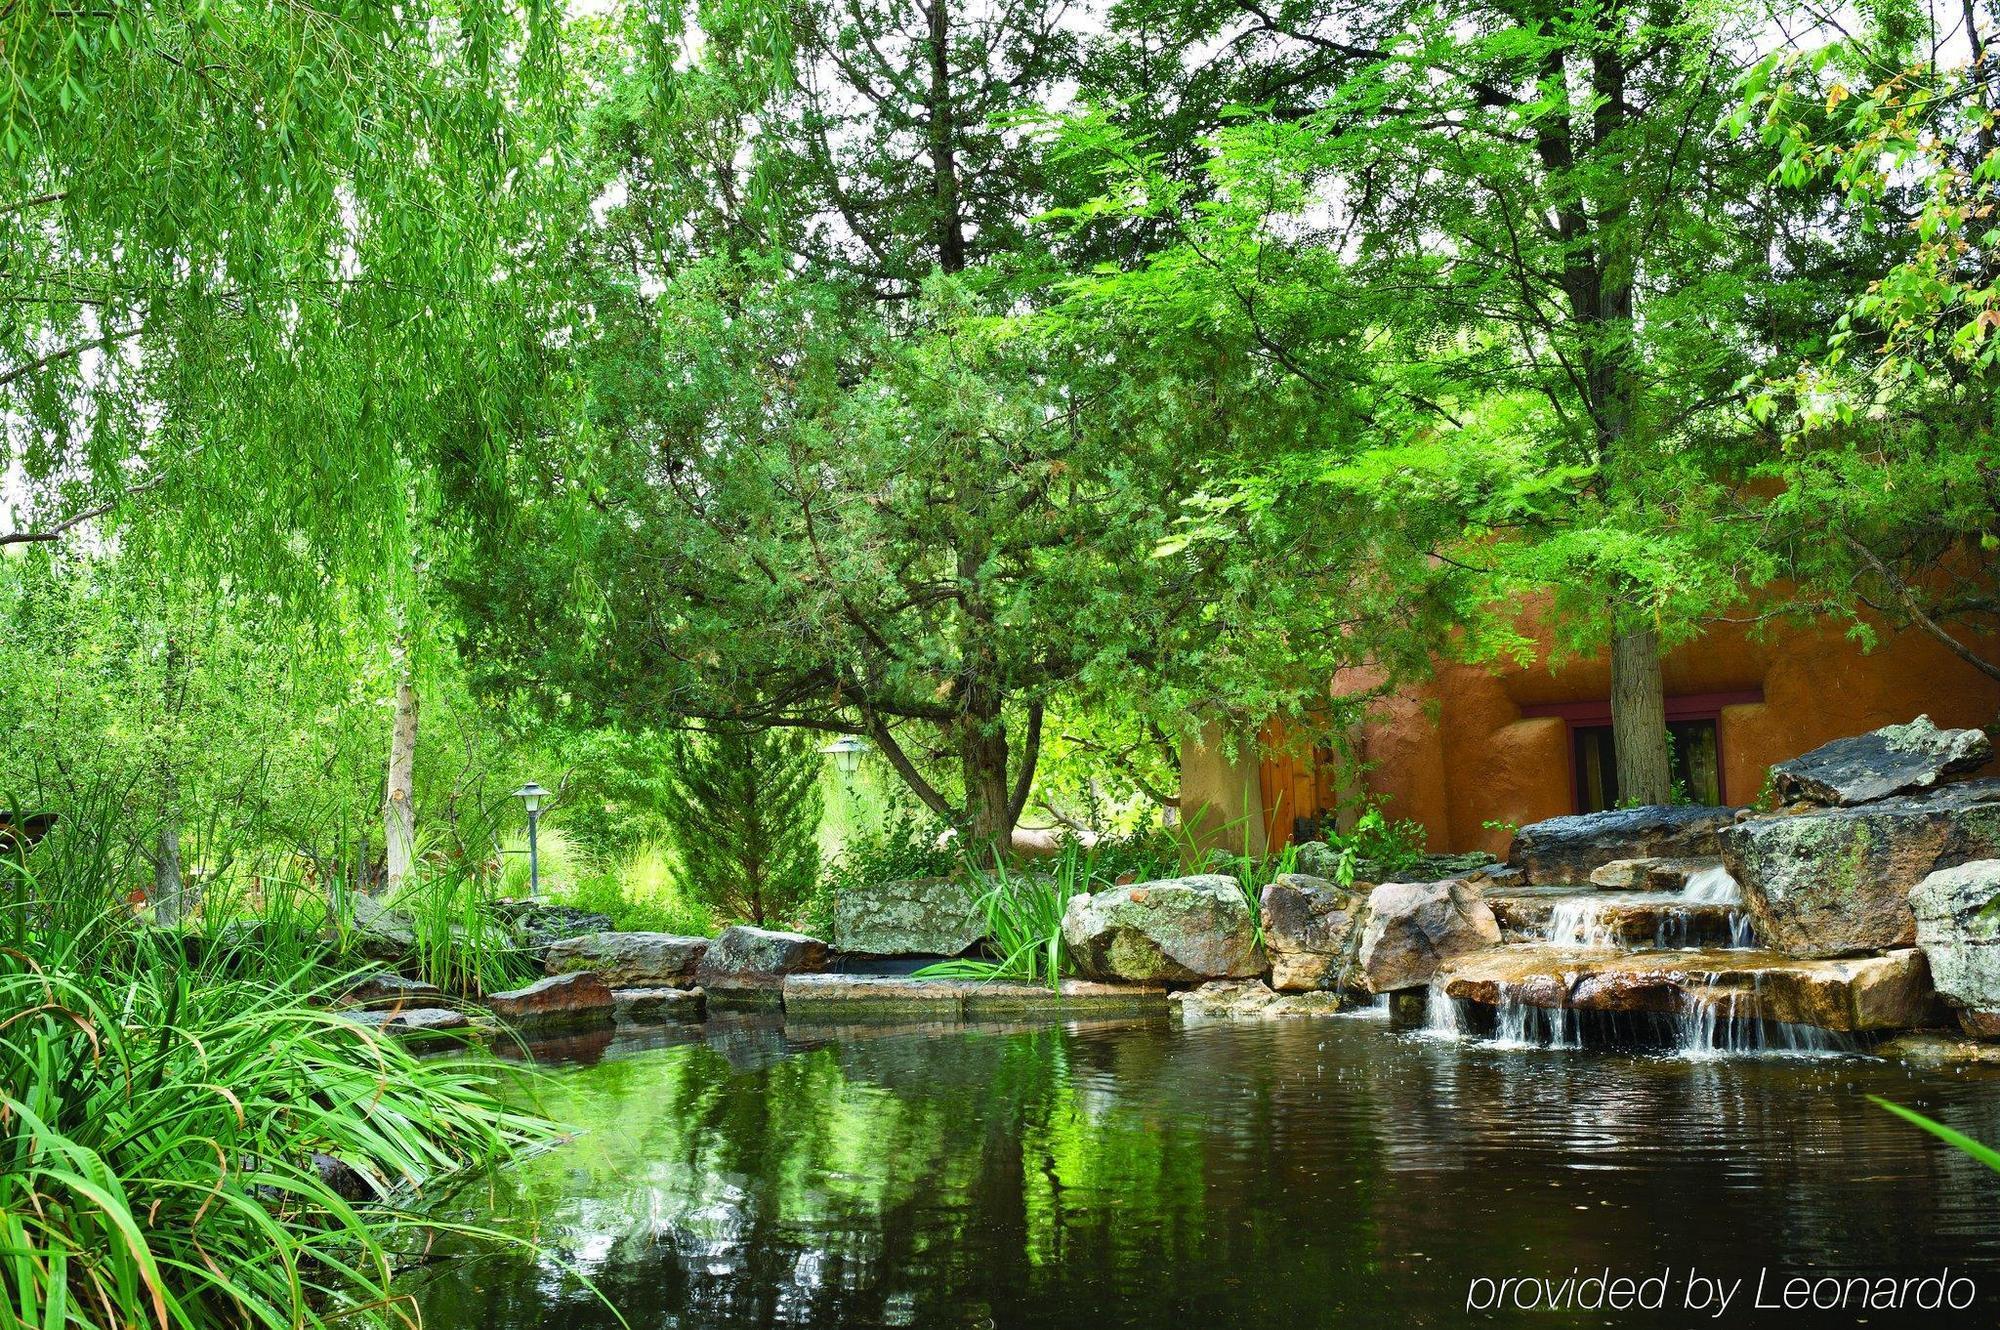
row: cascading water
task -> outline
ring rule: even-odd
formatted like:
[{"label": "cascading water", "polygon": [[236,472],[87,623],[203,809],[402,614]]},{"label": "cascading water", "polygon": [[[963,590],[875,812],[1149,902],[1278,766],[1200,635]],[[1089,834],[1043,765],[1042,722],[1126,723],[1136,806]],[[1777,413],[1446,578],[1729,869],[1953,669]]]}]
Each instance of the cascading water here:
[{"label": "cascading water", "polygon": [[1744,903],[1740,886],[1727,869],[1718,865],[1697,871],[1688,877],[1681,893],[1682,898],[1691,903],[1738,905]]},{"label": "cascading water", "polygon": [[1493,1042],[1496,1046],[1510,1048],[1547,1048],[1578,1049],[1582,1048],[1582,1036],[1578,1014],[1566,1008],[1546,1008],[1511,999],[1502,1002],[1496,1009],[1496,1028]]},{"label": "cascading water", "polygon": [[1719,865],[1697,871],[1689,876],[1681,894],[1687,902],[1728,906],[1729,946],[1733,949],[1752,949],[1756,944],[1749,914],[1742,908],[1744,901],[1741,886],[1724,867]]},{"label": "cascading water", "polygon": [[1447,1041],[1457,1041],[1464,1033],[1462,1015],[1458,1001],[1448,996],[1441,983],[1433,981],[1427,993],[1423,1031],[1426,1036]]},{"label": "cascading water", "polygon": [[1620,945],[1615,919],[1609,916],[1603,901],[1591,896],[1577,896],[1556,901],[1551,910],[1545,934],[1546,940],[1553,945],[1567,947],[1614,947]]},{"label": "cascading water", "polygon": [[1855,1041],[1838,1033],[1816,1027],[1761,1019],[1758,993],[1762,982],[1754,980],[1748,992],[1739,988],[1715,989],[1715,975],[1709,974],[1701,986],[1689,989],[1687,1004],[1677,1020],[1678,1054],[1690,1058],[1751,1055],[1835,1055],[1854,1051]]}]

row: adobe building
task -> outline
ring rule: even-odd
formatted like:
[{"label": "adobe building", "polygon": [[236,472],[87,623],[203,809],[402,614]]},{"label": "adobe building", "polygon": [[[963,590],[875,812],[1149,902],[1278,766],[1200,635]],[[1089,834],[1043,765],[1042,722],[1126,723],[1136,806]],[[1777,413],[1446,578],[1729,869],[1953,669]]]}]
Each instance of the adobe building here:
[{"label": "adobe building", "polygon": [[[1351,742],[1361,761],[1357,793],[1381,803],[1386,817],[1419,821],[1434,852],[1485,850],[1504,855],[1514,826],[1617,804],[1611,737],[1609,655],[1549,665],[1547,647],[1531,665],[1445,666],[1424,686],[1376,701]],[[1874,651],[1865,651],[1837,625],[1777,624],[1754,636],[1742,625],[1720,624],[1665,656],[1662,673],[1678,783],[1695,803],[1746,804],[1760,797],[1768,767],[1831,740],[1926,714],[1941,727],[1986,727],[2000,721],[2000,686],[1921,631],[1882,632]],[[1339,797],[1344,776],[1330,749],[1301,757],[1244,744],[1232,758],[1212,728],[1204,742],[1183,751],[1182,807],[1198,840],[1258,852],[1316,836],[1335,819],[1351,819],[1363,800]],[[2000,642],[1975,636],[1970,643],[1989,658],[2000,654]]]}]

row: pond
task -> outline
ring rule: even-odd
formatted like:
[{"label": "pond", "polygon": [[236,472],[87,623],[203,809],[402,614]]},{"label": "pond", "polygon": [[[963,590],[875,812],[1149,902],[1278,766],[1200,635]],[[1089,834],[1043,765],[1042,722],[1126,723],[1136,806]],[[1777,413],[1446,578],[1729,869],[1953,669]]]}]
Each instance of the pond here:
[{"label": "pond", "polygon": [[[750,1326],[1129,1327],[1696,1324],[1993,1324],[2000,1296],[2000,1178],[1866,1101],[1870,1092],[1915,1106],[1981,1139],[2000,1140],[2000,1078],[1925,1074],[1859,1057],[1678,1058],[1453,1044],[1376,1019],[1344,1017],[1181,1027],[1165,1020],[994,1027],[791,1027],[740,1020],[608,1035],[547,1053],[549,1075],[519,1093],[582,1134],[456,1196],[453,1214],[538,1239],[539,1251],[446,1252],[412,1280],[429,1330],[617,1327],[618,1321],[574,1276],[585,1274],[637,1330]],[[1790,1279],[1842,1310],[1780,1310]],[[1924,1308],[1938,1292],[1970,1309]]]}]

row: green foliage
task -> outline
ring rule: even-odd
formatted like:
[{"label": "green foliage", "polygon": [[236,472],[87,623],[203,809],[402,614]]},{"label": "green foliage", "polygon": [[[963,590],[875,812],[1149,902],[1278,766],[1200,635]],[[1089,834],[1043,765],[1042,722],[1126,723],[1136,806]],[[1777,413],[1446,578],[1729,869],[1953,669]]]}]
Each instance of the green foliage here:
[{"label": "green foliage", "polygon": [[537,966],[518,947],[518,941],[510,929],[485,907],[497,895],[490,880],[462,869],[444,869],[419,872],[414,880],[387,902],[390,908],[408,913],[415,932],[417,970],[421,978],[445,990],[474,997],[520,987],[538,977]]},{"label": "green foliage", "polygon": [[0,1241],[11,1254],[0,1274],[0,1320],[43,1327],[401,1325],[391,1256],[413,1239],[454,1227],[424,1213],[439,1184],[457,1171],[493,1162],[552,1134],[546,1125],[503,1108],[492,1093],[498,1066],[479,1057],[424,1058],[321,1007],[334,982],[319,968],[286,969],[275,950],[243,974],[240,953],[202,952],[216,961],[191,962],[180,941],[102,914],[82,935],[46,931],[59,892],[87,911],[114,890],[81,870],[81,861],[42,862],[40,853],[0,864],[0,925],[15,944],[0,950],[0,1008],[13,1013],[0,1035]]},{"label": "green foliage", "polygon": [[665,932],[685,936],[708,936],[718,929],[710,907],[683,890],[665,849],[650,845],[579,879],[574,887],[557,895],[562,903],[610,916],[618,930]]},{"label": "green foliage", "polygon": [[1868,1095],[1871,1102],[1932,1134],[1996,1172],[2000,1172],[2000,1151],[1991,1147],[1911,1109],[1874,1095]]},{"label": "green foliage", "polygon": [[663,811],[683,891],[721,917],[762,925],[789,918],[810,893],[819,875],[818,832],[823,803],[818,783],[824,761],[811,737],[800,732],[723,729],[674,735]]},{"label": "green foliage", "polygon": [[1746,83],[1738,122],[1756,128],[1779,158],[1772,178],[1791,194],[1833,192],[1858,244],[1867,244],[1874,261],[1850,286],[1825,335],[1746,383],[1749,409],[1770,442],[1750,475],[1766,500],[1753,506],[1773,565],[1793,584],[1792,606],[1803,613],[1847,615],[1863,645],[1873,645],[1881,623],[1921,629],[1988,676],[2000,677],[1991,635],[2000,629],[2000,604],[1991,593],[1992,551],[2000,545],[2000,362],[2000,283],[1996,283],[1995,100],[1985,39],[1960,33],[1938,41],[1929,24],[1891,6],[1816,51],[1771,53]]},{"label": "green foliage", "polygon": [[117,2],[65,10],[25,4],[0,15],[0,263],[8,313],[0,319],[0,404],[9,419],[4,457],[34,484],[33,510],[52,524],[110,503],[133,528],[178,533],[151,545],[153,559],[305,599],[338,599],[346,572],[384,596],[362,612],[383,610],[411,585],[423,526],[445,488],[469,498],[494,474],[510,410],[532,387],[539,334],[522,284],[521,246],[560,150],[559,13],[506,1],[382,6]]},{"label": "green foliage", "polygon": [[976,901],[988,928],[985,946],[993,958],[966,957],[935,963],[917,972],[922,977],[1047,982],[1053,989],[1074,967],[1063,938],[1062,917],[1071,896],[1100,889],[1103,884],[1088,852],[1069,842],[1053,860],[1034,864],[1017,873],[1010,873],[1003,861],[975,877],[983,889]]}]

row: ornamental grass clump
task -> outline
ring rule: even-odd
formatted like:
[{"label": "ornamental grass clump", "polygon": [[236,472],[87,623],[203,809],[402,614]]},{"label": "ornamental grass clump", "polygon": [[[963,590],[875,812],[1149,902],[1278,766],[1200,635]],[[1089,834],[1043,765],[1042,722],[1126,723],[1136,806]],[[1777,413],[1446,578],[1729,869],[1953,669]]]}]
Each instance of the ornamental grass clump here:
[{"label": "ornamental grass clump", "polygon": [[453,1227],[423,1211],[445,1179],[550,1137],[548,1125],[505,1108],[493,1093],[498,1065],[473,1056],[426,1060],[318,1003],[336,982],[321,968],[274,972],[191,960],[183,939],[113,915],[66,937],[33,926],[37,882],[18,859],[0,866],[0,1007],[0,1328],[416,1325],[415,1311],[393,1286],[396,1252],[415,1250],[432,1234]]}]

